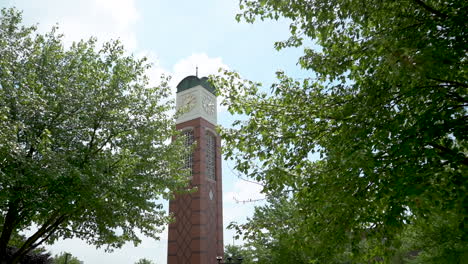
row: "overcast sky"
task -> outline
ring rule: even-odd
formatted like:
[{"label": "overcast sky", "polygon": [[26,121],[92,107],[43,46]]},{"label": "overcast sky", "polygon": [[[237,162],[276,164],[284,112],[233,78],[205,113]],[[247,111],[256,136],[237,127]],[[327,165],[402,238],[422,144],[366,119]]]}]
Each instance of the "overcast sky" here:
[{"label": "overcast sky", "polygon": [[[288,25],[286,21],[272,22],[259,22],[254,25],[236,22],[235,16],[238,12],[238,0],[70,0],[0,0],[0,7],[10,7],[14,6],[23,11],[24,24],[38,24],[40,32],[46,32],[55,24],[59,24],[59,32],[63,33],[66,45],[95,35],[100,43],[112,39],[120,39],[129,53],[147,56],[154,65],[149,73],[155,81],[161,73],[173,75],[173,87],[186,75],[194,75],[196,65],[200,76],[216,73],[219,67],[238,71],[243,77],[260,82],[268,86],[274,81],[275,71],[282,69],[291,75],[299,77],[302,73],[296,64],[301,52],[299,49],[290,49],[279,52],[274,49],[274,41],[283,40],[288,37]],[[54,255],[67,250],[87,264],[113,263],[118,264],[131,264],[141,258],[148,258],[159,264],[165,264],[167,251],[167,230],[163,233],[160,242],[144,237],[142,243],[136,247],[131,243],[109,254],[79,240],[66,240],[47,247]],[[224,223],[225,227],[232,221],[244,222],[247,216],[252,215],[254,203],[237,203],[236,200],[258,199],[262,197],[258,185],[240,180],[232,170],[233,164],[223,162],[223,187]],[[233,119],[226,111],[218,112],[218,122],[224,126],[229,126]],[[233,231],[224,229],[224,244],[241,243],[233,240]]]}]

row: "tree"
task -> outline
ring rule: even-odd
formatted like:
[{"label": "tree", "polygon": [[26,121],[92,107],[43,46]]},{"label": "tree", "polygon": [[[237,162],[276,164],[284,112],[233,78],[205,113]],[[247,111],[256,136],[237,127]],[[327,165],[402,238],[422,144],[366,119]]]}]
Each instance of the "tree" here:
[{"label": "tree", "polygon": [[144,258],[143,258],[141,259],[140,259],[136,262],[134,263],[137,264],[154,264],[154,262],[148,259]]},{"label": "tree", "polygon": [[58,255],[55,255],[54,258],[54,264],[80,264],[82,263],[77,257],[71,256],[73,255],[67,252],[62,252]]},{"label": "tree", "polygon": [[[25,254],[44,242],[52,243],[59,238],[79,238],[98,247],[105,246],[108,251],[119,247],[129,240],[138,245],[140,241],[136,232],[157,239],[164,226],[170,219],[156,199],[170,198],[173,192],[182,189],[187,180],[187,172],[183,170],[182,156],[187,151],[179,139],[168,143],[175,134],[174,120],[167,112],[173,108],[173,102],[166,99],[169,94],[167,78],[162,78],[159,87],[148,87],[148,79],[144,72],[151,66],[143,59],[138,59],[124,54],[124,50],[118,41],[110,42],[97,49],[95,39],[75,43],[66,49],[62,44],[60,35],[56,33],[56,28],[44,35],[35,32],[36,28],[21,26],[21,14],[13,9],[2,9],[0,20],[0,249],[0,263],[18,263]],[[6,250],[13,234],[20,232],[33,226],[37,227],[10,259],[6,259]]]},{"label": "tree", "polygon": [[[275,44],[276,48],[298,47],[309,41],[318,45],[318,49],[305,48],[299,63],[304,69],[312,71],[311,78],[295,80],[278,71],[278,80],[269,93],[261,89],[261,84],[241,79],[236,72],[227,72],[214,80],[231,113],[247,116],[248,120],[234,122],[234,129],[223,129],[222,136],[226,142],[225,154],[236,161],[236,169],[265,185],[263,191],[272,203],[258,209],[248,224],[237,226],[239,232],[254,241],[260,236],[279,243],[292,253],[295,247],[303,247],[303,263],[318,262],[340,262],[339,255],[354,261],[388,261],[401,243],[401,237],[409,227],[429,235],[418,245],[421,255],[434,256],[426,260],[436,262],[438,252],[460,260],[467,252],[467,174],[468,156],[466,125],[468,100],[467,42],[466,19],[468,8],[466,1],[414,1],[336,0],[258,1],[240,0],[242,12],[237,18],[252,22],[256,19],[290,19],[291,38]],[[282,226],[279,210],[287,210],[291,213]],[[446,216],[446,221],[436,223],[430,220]],[[450,237],[443,236],[440,230],[450,233]],[[433,251],[435,244],[445,248]]]},{"label": "tree", "polygon": [[241,246],[231,245],[226,245],[224,251],[224,255],[223,257],[225,261],[228,257],[236,258],[239,257],[243,257],[242,251],[242,247]]},{"label": "tree", "polygon": [[227,245],[225,247],[223,260],[224,262],[228,262],[228,258],[230,257],[232,258],[232,262],[237,262],[237,261],[240,256],[243,260],[242,259],[242,264],[250,264],[254,263],[253,261],[254,257],[254,253],[251,248],[245,246]]},{"label": "tree", "polygon": [[[238,225],[231,223],[227,228],[234,228],[239,233],[244,235],[244,239],[247,241],[246,246],[251,249],[250,259],[256,259],[258,264],[267,263],[309,263],[310,252],[320,247],[315,243],[305,243],[303,235],[308,234],[301,234],[300,225],[297,221],[297,210],[290,200],[283,197],[281,198],[268,197],[268,203],[264,206],[256,207],[253,215],[246,224]],[[335,255],[332,260],[339,259]],[[326,262],[333,263],[329,258]]]}]

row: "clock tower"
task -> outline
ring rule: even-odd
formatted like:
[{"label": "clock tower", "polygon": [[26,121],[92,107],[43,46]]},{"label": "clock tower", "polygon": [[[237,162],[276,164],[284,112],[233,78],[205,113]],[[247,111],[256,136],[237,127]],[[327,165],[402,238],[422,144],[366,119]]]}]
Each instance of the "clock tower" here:
[{"label": "clock tower", "polygon": [[176,128],[181,131],[188,145],[196,144],[195,148],[192,154],[185,157],[185,166],[191,170],[191,176],[190,183],[191,187],[195,187],[198,191],[188,194],[176,195],[175,199],[170,201],[169,210],[176,220],[169,225],[168,250],[168,264],[203,264],[216,263],[216,257],[223,255],[222,191],[221,159],[220,148],[220,138],[215,129],[217,121],[217,108],[215,92],[215,88],[208,82],[206,77],[188,76],[177,85],[176,108],[184,107],[185,113],[178,118]]}]

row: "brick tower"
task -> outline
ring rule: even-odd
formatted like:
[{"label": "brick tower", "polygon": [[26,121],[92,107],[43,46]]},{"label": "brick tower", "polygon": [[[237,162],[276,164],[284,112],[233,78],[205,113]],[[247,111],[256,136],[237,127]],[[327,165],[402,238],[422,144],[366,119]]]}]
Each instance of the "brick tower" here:
[{"label": "brick tower", "polygon": [[207,81],[207,77],[188,76],[177,85],[176,107],[185,107],[186,111],[177,121],[177,129],[182,131],[188,145],[196,141],[196,147],[192,155],[186,157],[186,166],[192,170],[191,187],[197,187],[199,191],[189,194],[177,195],[175,199],[170,201],[169,211],[175,215],[175,222],[169,225],[168,252],[168,264],[205,264],[216,263],[216,257],[223,255],[222,191],[221,159],[220,148],[220,138],[217,134],[215,128],[217,121],[217,110],[215,90]]}]

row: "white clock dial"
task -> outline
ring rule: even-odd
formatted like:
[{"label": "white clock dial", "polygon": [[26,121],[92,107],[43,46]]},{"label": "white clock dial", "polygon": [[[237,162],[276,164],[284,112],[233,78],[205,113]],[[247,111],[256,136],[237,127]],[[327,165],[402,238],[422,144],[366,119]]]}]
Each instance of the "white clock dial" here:
[{"label": "white clock dial", "polygon": [[183,107],[187,108],[187,112],[188,111],[190,112],[194,107],[196,103],[196,97],[190,93],[183,98]]},{"label": "white clock dial", "polygon": [[215,113],[215,103],[213,99],[207,96],[205,96],[203,97],[202,106],[203,108],[208,115],[214,115]]}]

